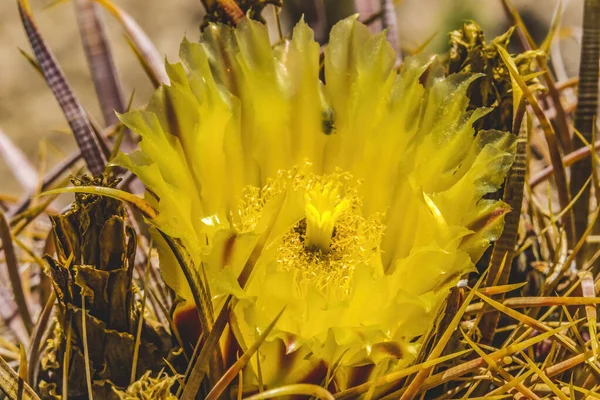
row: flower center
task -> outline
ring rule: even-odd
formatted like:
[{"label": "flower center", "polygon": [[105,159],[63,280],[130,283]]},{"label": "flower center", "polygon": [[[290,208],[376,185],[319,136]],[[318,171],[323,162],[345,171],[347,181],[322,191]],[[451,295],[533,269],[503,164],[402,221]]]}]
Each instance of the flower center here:
[{"label": "flower center", "polygon": [[353,273],[357,265],[372,265],[373,258],[378,255],[381,238],[384,228],[381,215],[363,216],[362,209],[362,199],[359,194],[358,183],[350,174],[338,171],[327,175],[316,175],[301,168],[286,172],[282,172],[263,188],[247,188],[240,204],[238,230],[251,231],[267,210],[273,210],[267,204],[278,195],[285,193],[289,196],[297,196],[297,201],[290,201],[289,204],[303,204],[303,208],[282,209],[278,212],[282,215],[295,215],[299,218],[297,223],[278,240],[272,260],[279,270],[292,272],[297,289],[304,292],[309,286],[317,288],[329,298],[341,299],[347,295],[351,287]]},{"label": "flower center", "polygon": [[342,299],[349,293],[355,269],[359,264],[371,264],[378,251],[383,229],[380,216],[376,215],[366,218],[362,215],[362,200],[358,190],[358,184],[351,175],[339,171],[333,174],[320,176],[308,175],[294,188],[302,194],[304,201],[304,217],[282,238],[275,257],[279,269],[293,272],[297,289],[302,292],[312,285],[330,299]]}]

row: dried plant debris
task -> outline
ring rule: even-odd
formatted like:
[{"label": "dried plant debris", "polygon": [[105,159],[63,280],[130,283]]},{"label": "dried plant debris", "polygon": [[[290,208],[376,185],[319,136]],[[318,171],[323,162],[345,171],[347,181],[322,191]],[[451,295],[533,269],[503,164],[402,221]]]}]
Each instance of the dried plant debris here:
[{"label": "dried plant debris", "polygon": [[283,0],[203,0],[207,12],[206,12],[202,26],[202,30],[212,22],[218,22],[232,25],[236,25],[239,21],[239,19],[245,16],[258,21],[265,22],[262,16],[263,9],[269,4],[280,8],[283,4]]},{"label": "dried plant debris", "polygon": [[120,400],[177,400],[177,397],[172,394],[171,390],[178,377],[176,376],[170,376],[163,372],[159,373],[154,379],[150,372],[146,372],[139,380],[135,382],[125,391],[115,389],[115,392]]},{"label": "dried plant debris", "polygon": [[[478,24],[472,21],[464,24],[461,29],[450,32],[450,49],[447,67],[449,73],[474,73],[483,75],[471,84],[469,94],[470,102],[469,109],[475,109],[481,107],[494,107],[493,111],[473,124],[480,129],[497,129],[503,131],[512,131],[513,113],[513,98],[510,74],[498,52],[497,47],[508,48],[513,34],[514,28],[495,38],[489,43],[485,41],[483,32]],[[528,51],[517,55],[514,59],[521,76],[526,77],[531,76],[530,85],[533,90],[542,88],[532,74],[536,66],[534,59],[541,53],[537,51]]]},{"label": "dried plant debris", "polygon": [[[46,271],[51,278],[57,295],[59,310],[54,330],[42,360],[42,369],[39,387],[43,398],[54,398],[63,392],[63,373],[68,377],[68,398],[73,399],[83,399],[89,397],[85,370],[89,366],[93,394],[95,398],[108,399],[118,397],[114,389],[125,389],[129,385],[132,365],[137,362],[138,377],[147,372],[157,373],[166,366],[163,360],[169,356],[173,346],[171,338],[164,328],[148,317],[144,318],[140,343],[136,344],[136,333],[141,306],[136,299],[132,279],[136,248],[136,236],[132,228],[126,225],[126,210],[118,201],[109,198],[86,194],[78,194],[70,210],[58,216],[50,216],[52,222],[57,254],[56,258],[45,255]],[[108,177],[91,178],[81,177],[72,180],[75,185],[91,185],[113,187],[119,182]],[[135,345],[139,345],[139,356],[134,360]]]}]

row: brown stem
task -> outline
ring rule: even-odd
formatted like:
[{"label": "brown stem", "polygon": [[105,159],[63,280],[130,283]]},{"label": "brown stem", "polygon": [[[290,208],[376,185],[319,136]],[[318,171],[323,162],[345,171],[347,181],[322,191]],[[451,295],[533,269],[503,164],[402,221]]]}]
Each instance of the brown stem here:
[{"label": "brown stem", "polygon": [[[588,143],[592,142],[592,132],[598,106],[598,81],[600,50],[600,0],[586,0],[584,4],[583,33],[579,74],[579,92],[574,124],[576,129]],[[582,194],[573,207],[574,219],[577,239],[581,237],[588,226],[590,199],[590,188],[584,186],[592,171],[592,158],[586,157],[575,163],[571,168],[571,178],[570,185],[571,193],[577,193],[584,188]],[[574,149],[586,148],[584,140],[576,135],[573,140]]]}]

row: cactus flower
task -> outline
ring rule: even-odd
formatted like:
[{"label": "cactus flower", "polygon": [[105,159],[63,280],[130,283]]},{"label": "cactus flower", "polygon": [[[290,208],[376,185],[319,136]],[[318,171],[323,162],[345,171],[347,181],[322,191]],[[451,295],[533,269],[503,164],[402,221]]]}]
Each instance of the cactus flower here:
[{"label": "cactus flower", "polygon": [[[296,25],[291,39],[273,47],[264,24],[246,19],[235,28],[216,24],[206,27],[198,44],[183,40],[180,55],[183,64],[166,64],[171,83],[158,89],[145,109],[121,115],[122,121],[142,138],[137,152],[119,155],[115,162],[136,174],[148,188],[146,196],[160,213],[152,223],[164,233],[180,239],[206,277],[214,304],[231,294],[236,300],[231,312],[230,329],[242,350],[253,343],[285,305],[285,311],[260,350],[262,378],[267,385],[307,381],[321,382],[328,375],[337,389],[348,387],[360,366],[378,374],[413,363],[424,335],[431,330],[450,290],[473,266],[502,228],[505,203],[482,198],[500,186],[512,161],[514,138],[508,133],[474,130],[473,123],[491,111],[483,108],[468,111],[467,88],[479,75],[457,74],[446,76],[436,57],[410,57],[397,71],[394,52],[382,33],[374,35],[354,17],[339,22],[333,29],[323,57],[310,29],[303,21]],[[181,298],[191,300],[190,288],[166,246],[160,249],[162,276]],[[242,287],[236,279],[259,242],[263,247],[246,285]],[[251,364],[246,378],[252,379],[257,365]]]}]

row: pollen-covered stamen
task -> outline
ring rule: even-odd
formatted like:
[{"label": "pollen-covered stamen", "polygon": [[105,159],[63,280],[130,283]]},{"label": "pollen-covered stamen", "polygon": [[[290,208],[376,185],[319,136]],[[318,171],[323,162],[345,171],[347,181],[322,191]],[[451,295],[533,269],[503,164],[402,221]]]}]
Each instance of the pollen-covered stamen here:
[{"label": "pollen-covered stamen", "polygon": [[326,254],[330,251],[332,237],[336,223],[342,213],[347,210],[350,204],[349,200],[341,197],[340,191],[335,182],[331,181],[324,184],[317,184],[305,192],[306,240],[305,244],[308,249],[321,251]]}]

